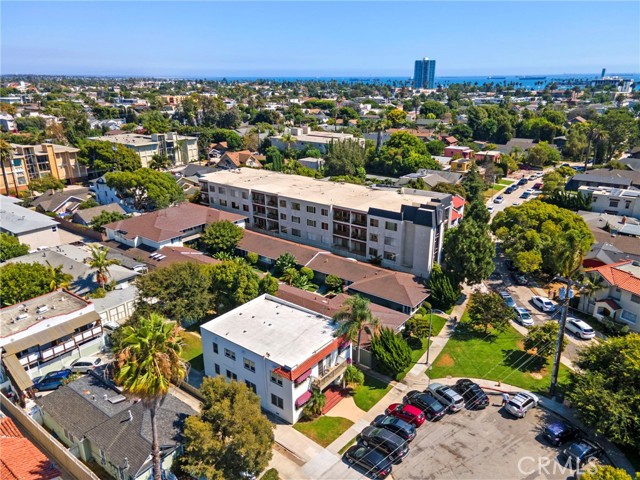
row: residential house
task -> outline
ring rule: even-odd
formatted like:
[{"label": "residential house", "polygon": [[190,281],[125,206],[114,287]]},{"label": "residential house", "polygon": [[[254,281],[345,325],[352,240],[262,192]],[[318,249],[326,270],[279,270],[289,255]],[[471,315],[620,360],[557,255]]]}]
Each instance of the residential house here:
[{"label": "residential house", "polygon": [[98,216],[103,212],[107,212],[112,213],[116,212],[124,215],[127,212],[117,203],[110,203],[112,204],[102,205],[86,209],[80,210],[79,209],[74,211],[71,221],[84,226],[90,226],[94,218]]},{"label": "residential house", "polygon": [[445,145],[449,147],[453,146],[457,146],[459,142],[457,138],[453,136],[444,136],[440,138],[445,144]]},{"label": "residential house", "polygon": [[183,202],[175,206],[104,225],[106,238],[124,245],[137,248],[144,246],[155,251],[165,246],[183,246],[184,242],[196,239],[208,224],[226,220],[244,228],[246,215],[231,213],[187,202]]},{"label": "residential house", "polygon": [[451,160],[450,164],[450,168],[451,172],[458,173],[466,173],[471,170],[472,165],[475,164],[473,160],[463,158],[459,158],[454,160]]},{"label": "residential house", "polygon": [[635,218],[640,220],[640,189],[625,189],[606,187],[580,186],[577,191],[582,195],[587,195],[591,196],[591,211],[596,212],[601,212],[609,214]]},{"label": "residential house", "polygon": [[353,140],[359,142],[364,149],[365,142],[364,138],[357,138],[350,134],[327,131],[314,131],[306,127],[292,127],[287,131],[293,138],[293,142],[289,145],[283,139],[283,135],[278,135],[269,137],[271,144],[281,150],[289,148],[297,150],[302,150],[308,147],[317,149],[323,154],[325,154],[329,145],[333,142],[337,142],[347,140]]},{"label": "residential house", "polygon": [[29,245],[30,249],[35,249],[46,246],[56,246],[62,244],[58,229],[59,223],[48,216],[23,207],[17,204],[20,200],[2,195],[0,195],[0,210],[1,216],[0,231],[16,237],[20,242]]},{"label": "residential house", "polygon": [[89,189],[85,187],[73,188],[57,191],[51,189],[46,191],[31,202],[38,212],[47,212],[56,214],[59,217],[65,217],[73,215],[77,210],[79,205],[90,197]]},{"label": "residential house", "polygon": [[221,376],[230,381],[243,382],[260,397],[262,408],[289,423],[296,423],[302,415],[303,407],[310,401],[312,388],[328,391],[332,384],[339,383],[351,359],[351,342],[343,338],[335,338],[336,324],[329,317],[269,295],[263,295],[202,325],[201,329],[205,374],[211,377]]},{"label": "residential house", "polygon": [[452,207],[451,226],[458,226],[464,216],[464,211],[466,202],[464,198],[457,194],[453,195],[452,202]]},{"label": "residential house", "polygon": [[4,132],[13,132],[17,130],[17,126],[15,121],[14,116],[3,112],[0,116],[0,130]]},{"label": "residential house", "polygon": [[439,170],[420,169],[415,173],[405,175],[400,178],[400,184],[404,185],[412,180],[422,179],[427,186],[433,187],[439,183],[458,184],[462,178],[462,174],[455,172],[450,172]]},{"label": "residential house", "polygon": [[[149,411],[139,399],[125,397],[120,389],[110,381],[91,372],[36,400],[45,426],[77,457],[85,462],[95,462],[115,480],[152,480],[152,437]],[[198,412],[169,392],[157,410],[156,418],[163,476],[168,475],[174,460],[181,451],[181,435],[185,419]]]},{"label": "residential house", "polygon": [[476,161],[485,162],[492,162],[494,163],[500,160],[501,152],[497,150],[490,150],[486,151],[479,151],[474,154]]},{"label": "residential house", "polygon": [[443,155],[450,158],[455,156],[459,158],[468,159],[474,159],[474,151],[470,147],[462,146],[446,146]]},{"label": "residential house", "polygon": [[590,170],[585,173],[577,174],[570,178],[565,187],[568,190],[578,190],[581,186],[602,187],[608,187],[622,189],[630,189],[631,187],[640,188],[640,172],[614,169],[597,169]]},{"label": "residential house", "polygon": [[434,192],[403,188],[399,190],[374,188],[350,184],[323,181],[306,177],[262,170],[240,169],[236,171],[220,171],[200,178],[202,201],[212,207],[247,215],[249,227],[288,239],[332,251],[341,255],[363,260],[380,257],[383,266],[421,276],[428,277],[433,264],[441,259],[443,235],[451,215],[451,195]]},{"label": "residential house", "polygon": [[104,175],[92,181],[89,188],[95,194],[95,198],[98,203],[103,206],[114,204],[118,205],[127,213],[132,213],[136,211],[131,204],[131,202],[126,201],[126,199],[122,198],[115,188],[113,188],[108,185]]},{"label": "residential house", "polygon": [[247,150],[233,152],[228,150],[222,155],[216,166],[223,169],[234,169],[242,167],[262,168],[262,164],[257,160],[251,151]]},{"label": "residential house", "polygon": [[623,261],[592,268],[586,271],[590,276],[595,286],[595,290],[580,297],[578,309],[583,312],[592,315],[598,320],[609,319],[627,325],[631,331],[640,332],[640,262],[632,260]]},{"label": "residential house", "polygon": [[316,171],[324,168],[325,160],[321,158],[307,157],[298,159],[298,162],[304,167],[306,167]]},{"label": "residential house", "polygon": [[0,309],[0,341],[3,369],[0,373],[0,388],[7,389],[11,387],[19,394],[31,388],[35,377],[65,367],[77,358],[95,353],[102,347],[102,328],[93,303],[62,289]]},{"label": "residential house", "polygon": [[592,248],[592,252],[596,249],[599,244],[608,244],[615,248],[624,254],[631,255],[640,255],[640,221],[633,218],[614,215],[603,213],[579,211],[578,213],[587,224],[595,239],[595,243]]}]

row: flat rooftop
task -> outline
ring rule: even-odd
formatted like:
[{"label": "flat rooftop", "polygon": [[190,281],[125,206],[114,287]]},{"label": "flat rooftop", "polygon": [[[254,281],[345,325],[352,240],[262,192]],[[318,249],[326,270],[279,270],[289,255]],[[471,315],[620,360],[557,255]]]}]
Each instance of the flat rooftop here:
[{"label": "flat rooftop", "polygon": [[[293,135],[297,141],[303,142],[328,144],[335,140],[341,140],[352,139],[364,142],[364,140],[356,138],[351,134],[340,133],[336,132],[316,131],[311,131],[308,133],[300,133]],[[273,137],[282,140],[282,135],[278,135]]]},{"label": "flat rooftop", "polygon": [[0,231],[4,231],[16,235],[49,228],[58,224],[58,222],[45,215],[23,207],[16,204],[14,200],[0,194]]},{"label": "flat rooftop", "polygon": [[135,134],[118,134],[116,135],[109,135],[96,137],[92,137],[92,140],[100,141],[104,141],[126,145],[133,146],[155,145],[159,142],[154,141],[149,137],[143,135]]},{"label": "flat rooftop", "polygon": [[202,325],[200,330],[205,330],[236,344],[259,355],[263,356],[280,365],[293,369],[335,340],[334,333],[335,329],[330,318],[310,310],[269,295],[263,295],[223,315]]},{"label": "flat rooftop", "polygon": [[377,189],[359,185],[318,180],[298,175],[291,175],[263,170],[243,168],[238,171],[220,171],[203,176],[200,180],[250,190],[254,192],[270,194],[325,205],[332,205],[366,213],[371,208],[377,208],[388,211],[401,212],[402,205],[411,205],[416,206],[428,204],[438,204],[451,195],[437,192],[417,191],[410,189]]},{"label": "flat rooftop", "polygon": [[636,189],[623,189],[614,187],[598,186],[580,186],[578,191],[586,191],[601,195],[607,195],[617,197],[621,197],[636,198],[640,197],[640,190]]},{"label": "flat rooftop", "polygon": [[[1,326],[0,338],[8,337],[14,334],[27,329],[41,322],[45,322],[50,319],[71,313],[87,306],[90,302],[86,301],[81,298],[63,290],[59,290],[4,308],[0,309],[0,328]],[[44,306],[47,311],[42,311]],[[40,313],[37,311],[40,307]]]}]

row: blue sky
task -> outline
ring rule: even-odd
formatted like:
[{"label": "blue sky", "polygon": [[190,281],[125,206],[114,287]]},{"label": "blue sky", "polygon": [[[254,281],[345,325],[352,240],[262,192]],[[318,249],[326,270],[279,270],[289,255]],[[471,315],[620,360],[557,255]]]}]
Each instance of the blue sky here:
[{"label": "blue sky", "polygon": [[1,8],[1,71],[5,73],[186,76],[411,76],[414,60],[426,56],[437,60],[436,76],[487,74],[593,73],[605,66],[609,72],[640,73],[640,2],[557,2],[553,1],[527,2],[307,2],[160,2],[140,1],[118,2],[3,2]]}]

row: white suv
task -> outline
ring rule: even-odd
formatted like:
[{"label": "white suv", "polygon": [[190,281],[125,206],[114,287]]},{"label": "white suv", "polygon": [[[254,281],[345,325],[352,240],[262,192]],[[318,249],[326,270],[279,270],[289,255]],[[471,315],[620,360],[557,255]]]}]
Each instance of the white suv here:
[{"label": "white suv", "polygon": [[590,339],[595,337],[595,332],[592,327],[585,322],[579,319],[572,317],[567,317],[566,326],[566,330],[583,339]]},{"label": "white suv", "polygon": [[506,411],[516,417],[522,418],[526,415],[527,411],[537,406],[539,402],[539,398],[531,392],[520,392],[508,401],[505,407]]},{"label": "white suv", "polygon": [[539,296],[533,296],[532,299],[532,303],[539,309],[544,312],[553,312],[556,308],[556,304],[552,302],[550,298]]}]

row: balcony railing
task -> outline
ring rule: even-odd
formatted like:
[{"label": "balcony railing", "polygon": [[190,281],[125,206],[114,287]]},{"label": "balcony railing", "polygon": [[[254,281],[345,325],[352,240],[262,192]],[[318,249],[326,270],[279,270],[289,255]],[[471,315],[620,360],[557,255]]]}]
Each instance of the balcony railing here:
[{"label": "balcony railing", "polygon": [[345,371],[349,364],[346,359],[342,357],[338,357],[339,363],[325,371],[322,375],[316,378],[313,378],[312,383],[315,387],[321,390],[325,388],[341,376]]}]

